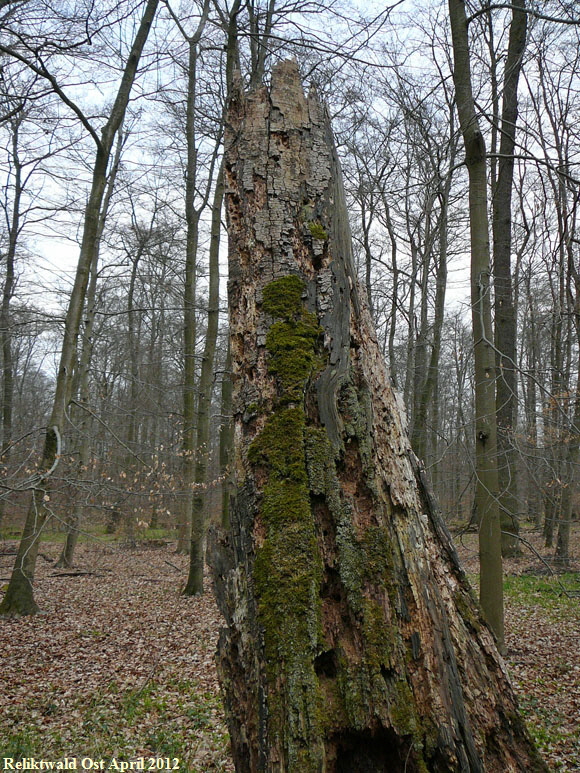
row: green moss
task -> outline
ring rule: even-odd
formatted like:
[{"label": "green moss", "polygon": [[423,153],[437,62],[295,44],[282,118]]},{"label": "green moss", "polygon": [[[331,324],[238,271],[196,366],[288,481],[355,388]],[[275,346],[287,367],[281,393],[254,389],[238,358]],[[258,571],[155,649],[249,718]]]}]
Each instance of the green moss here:
[{"label": "green moss", "polygon": [[340,497],[340,485],[337,476],[333,448],[324,429],[316,428],[308,428],[305,437],[306,456],[310,490],[314,493],[324,495],[335,524],[335,536],[340,558],[339,567],[341,581],[346,590],[350,606],[357,615],[362,616],[363,588],[365,555],[354,528],[350,505]]},{"label": "green moss", "polygon": [[[263,630],[268,688],[268,731],[274,742],[284,749],[286,770],[305,773],[323,770],[323,736],[339,727],[366,729],[375,715],[389,716],[397,732],[418,737],[419,729],[413,696],[397,665],[404,661],[405,647],[382,602],[374,598],[373,590],[386,584],[394,570],[389,531],[374,525],[358,535],[353,520],[352,506],[347,496],[341,493],[334,450],[324,428],[309,426],[303,399],[311,379],[325,363],[320,354],[321,332],[315,315],[307,310],[303,301],[305,285],[296,275],[276,279],[263,290],[263,309],[274,318],[266,337],[269,373],[276,378],[279,392],[270,417],[249,448],[248,460],[267,474],[260,502],[260,517],[265,537],[256,552],[253,574],[259,621]],[[336,654],[336,678],[317,677],[314,666],[316,656],[327,648],[322,631],[322,612],[320,594],[324,570],[317,539],[317,527],[311,505],[311,495],[323,496],[333,519],[340,577],[351,613],[357,618],[362,639],[362,661],[354,662],[343,651]],[[372,415],[369,395],[357,389],[350,376],[339,393],[339,408],[347,434],[358,448],[363,466],[363,481],[372,497],[374,473],[371,433]]]},{"label": "green moss", "polygon": [[303,407],[281,408],[270,417],[262,431],[252,443],[249,448],[248,457],[251,462],[265,466],[275,476],[282,480],[294,480],[306,485],[307,477],[304,450],[304,438],[305,416]]},{"label": "green moss", "polygon": [[463,620],[470,624],[474,631],[479,632],[482,627],[477,611],[479,607],[477,600],[472,592],[468,594],[466,590],[459,588],[454,594],[454,598],[456,606]]},{"label": "green moss", "polygon": [[414,697],[411,689],[406,680],[401,679],[396,682],[393,689],[393,701],[390,710],[395,729],[399,735],[416,735],[419,730],[419,724],[416,714]]},{"label": "green moss", "polygon": [[284,402],[295,402],[303,398],[306,385],[314,373],[320,369],[321,362],[316,350],[316,343],[320,332],[315,315],[311,314],[305,310],[301,319],[296,320],[290,319],[277,322],[272,325],[267,335],[266,345],[271,356],[269,364],[269,371],[278,377],[283,391],[282,396]]},{"label": "green moss", "polygon": [[346,717],[349,726],[356,730],[366,730],[371,704],[368,678],[359,664],[351,664],[343,654],[339,659],[337,679]]},{"label": "green moss", "polygon": [[325,430],[320,428],[307,428],[305,434],[305,442],[309,488],[312,493],[324,495],[335,522],[337,544],[340,556],[340,577],[347,592],[350,606],[359,616],[363,616],[363,590],[365,583],[383,585],[391,575],[393,551],[388,531],[384,527],[374,526],[368,527],[359,540],[352,521],[352,515],[349,504],[341,499],[339,492],[340,488],[335,466],[334,453]]},{"label": "green moss", "polygon": [[383,668],[389,670],[393,665],[393,657],[397,641],[397,632],[392,630],[390,623],[385,618],[385,614],[382,605],[373,599],[365,598],[363,602],[363,632],[365,639],[366,662],[373,677],[379,674]]},{"label": "green moss", "polygon": [[[310,669],[306,668],[318,646],[319,618],[316,612],[320,575],[320,566],[313,556],[316,550],[315,537],[306,523],[295,523],[280,531],[278,536],[269,538],[257,553],[254,570],[254,578],[261,621],[265,632],[266,655],[271,678],[275,678],[281,667],[287,679],[293,679],[292,669],[302,661],[299,673],[304,678]],[[313,682],[309,677],[306,682]]]},{"label": "green moss", "polygon": [[[376,600],[365,597],[361,601],[362,615],[361,632],[364,640],[363,661],[352,663],[344,654],[338,658],[338,672],[337,679],[345,715],[354,728],[368,727],[376,714],[383,716],[386,722],[389,716],[397,728],[403,724],[400,703],[400,681],[395,674],[400,641],[397,629],[387,620],[382,604]],[[413,714],[414,701],[410,694],[411,707],[409,711]]]},{"label": "green moss", "polygon": [[334,461],[332,448],[325,429],[314,427],[307,427],[305,433],[305,442],[306,460],[310,491],[314,494],[326,494],[328,487],[328,480],[332,470]]},{"label": "green moss", "polygon": [[[396,589],[391,580],[397,570],[393,565],[395,555],[388,529],[378,525],[367,527],[359,537],[356,531],[350,504],[341,494],[333,451],[325,431],[318,428],[309,428],[305,434],[305,441],[309,487],[313,493],[323,494],[334,521],[341,582],[346,592],[349,607],[360,622],[363,658],[360,662],[351,662],[344,652],[337,657],[337,697],[333,696],[333,716],[342,717],[350,727],[363,729],[369,726],[376,712],[391,720],[398,731],[419,738],[419,723],[416,717],[414,698],[406,682],[398,676],[404,667],[405,649],[397,623],[389,618],[388,607],[370,595],[373,588],[387,587],[390,606],[394,615]],[[346,388],[342,394],[348,429],[352,436],[362,440],[369,428],[367,407],[357,397],[354,389]],[[371,475],[374,469],[369,457],[367,471]]]},{"label": "green moss", "polygon": [[374,479],[375,470],[372,440],[372,408],[371,399],[368,389],[360,387],[356,389],[351,375],[344,383],[340,391],[338,402],[339,410],[344,423],[345,434],[357,441],[366,484],[370,491],[376,494],[376,487]]},{"label": "green moss", "polygon": [[263,309],[272,316],[285,319],[289,319],[301,313],[303,307],[302,302],[302,295],[305,289],[303,281],[297,275],[288,275],[276,279],[267,285],[263,291]]},{"label": "green moss", "polygon": [[263,429],[250,445],[248,456],[250,462],[265,469],[267,476],[262,495],[260,513],[266,537],[256,552],[253,574],[259,621],[263,629],[268,685],[269,733],[284,750],[287,770],[308,773],[321,770],[323,755],[320,692],[313,662],[322,645],[320,591],[322,579],[322,564],[318,549],[315,521],[311,509],[305,443],[307,431],[303,396],[308,382],[319,361],[318,349],[319,329],[315,315],[307,311],[302,302],[304,284],[296,275],[275,279],[263,291],[263,309],[276,319],[268,331],[266,345],[270,356],[268,370],[278,381],[279,397]]},{"label": "green moss", "polygon": [[387,580],[390,575],[389,568],[392,563],[393,553],[393,547],[387,529],[379,526],[369,526],[364,533],[361,542],[364,555],[364,570],[365,574],[368,579],[381,584]]},{"label": "green moss", "polygon": [[308,224],[309,230],[313,238],[318,240],[325,241],[328,239],[328,235],[326,231],[322,225],[319,221],[313,221]]},{"label": "green moss", "polygon": [[303,399],[305,389],[310,378],[323,366],[323,362],[317,350],[317,342],[321,333],[316,316],[305,308],[302,302],[304,284],[296,275],[290,275],[275,280],[265,287],[263,293],[263,309],[278,320],[272,324],[267,334],[266,347],[270,355],[268,369],[270,373],[278,377],[281,390],[280,401],[286,403],[293,403]]}]

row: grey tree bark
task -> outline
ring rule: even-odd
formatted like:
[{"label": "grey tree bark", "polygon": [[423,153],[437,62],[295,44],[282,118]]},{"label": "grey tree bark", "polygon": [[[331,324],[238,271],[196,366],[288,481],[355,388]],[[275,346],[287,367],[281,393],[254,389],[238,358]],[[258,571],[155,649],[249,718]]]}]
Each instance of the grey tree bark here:
[{"label": "grey tree bark", "polygon": [[195,475],[196,413],[195,409],[196,387],[196,338],[197,328],[196,305],[199,228],[200,219],[207,202],[211,185],[211,174],[201,206],[197,204],[198,182],[197,91],[197,71],[199,55],[199,46],[208,17],[209,1],[205,0],[195,32],[188,36],[176,16],[171,13],[188,45],[188,74],[186,116],[186,147],[187,151],[185,195],[186,245],[185,276],[183,307],[183,345],[184,365],[183,388],[182,473],[184,494],[180,505],[177,553],[190,553],[194,481]]},{"label": "grey tree bark", "polygon": [[[77,469],[79,480],[85,475],[90,463],[91,447],[91,436],[90,432],[92,421],[89,405],[90,397],[90,368],[93,350],[93,335],[96,311],[96,298],[100,245],[115,185],[116,177],[120,164],[124,138],[122,126],[118,130],[114,159],[108,177],[106,191],[101,209],[95,247],[86,294],[85,308],[81,352],[77,366],[76,381],[78,385],[73,391],[78,394],[78,417],[76,423],[80,432]],[[56,567],[69,568],[73,565],[74,556],[79,534],[79,529],[84,508],[82,500],[77,492],[77,497],[71,512],[67,519],[67,536],[61,553],[56,563]]]},{"label": "grey tree bark", "polygon": [[231,532],[214,532],[210,554],[217,597],[227,623],[220,637],[218,662],[237,771],[293,772],[464,771],[498,772],[546,770],[529,739],[491,632],[483,620],[410,445],[353,265],[351,240],[340,170],[327,114],[314,93],[304,98],[295,61],[275,66],[270,91],[263,87],[247,95],[234,90],[227,123],[225,166],[230,268],[229,291],[233,379],[234,465],[237,488],[230,512]]},{"label": "grey tree bark", "polygon": [[[14,365],[12,353],[12,335],[11,304],[16,284],[15,264],[18,241],[21,225],[21,199],[23,191],[22,166],[19,150],[19,133],[23,118],[22,114],[10,120],[12,136],[12,158],[14,182],[14,188],[11,217],[7,225],[8,235],[8,244],[5,256],[6,265],[0,310],[0,344],[2,359],[2,410],[1,423],[2,431],[0,443],[0,465],[7,465],[11,452],[13,421],[14,381]],[[6,500],[3,497],[0,501],[0,527],[2,524]]]},{"label": "grey tree bark", "polygon": [[221,384],[221,418],[219,434],[219,457],[221,485],[221,515],[220,519],[221,525],[224,529],[229,529],[230,525],[229,511],[230,507],[230,500],[233,490],[233,481],[231,471],[231,460],[233,441],[233,430],[231,414],[232,406],[231,361],[230,347],[228,343],[224,372]]}]

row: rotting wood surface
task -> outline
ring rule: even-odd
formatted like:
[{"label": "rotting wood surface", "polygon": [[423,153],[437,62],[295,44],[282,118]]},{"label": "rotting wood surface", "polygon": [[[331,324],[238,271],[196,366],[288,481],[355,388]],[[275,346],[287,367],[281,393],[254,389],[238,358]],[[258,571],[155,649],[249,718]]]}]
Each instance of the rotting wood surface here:
[{"label": "rotting wood surface", "polygon": [[420,464],[411,452],[402,411],[391,386],[362,293],[358,290],[340,168],[326,111],[314,93],[304,96],[296,63],[290,60],[275,67],[270,88],[234,93],[229,112],[225,163],[230,262],[229,291],[233,377],[236,496],[231,507],[231,533],[214,533],[210,553],[217,599],[226,620],[217,658],[238,772],[341,773],[437,771],[545,771],[520,718],[505,668],[459,564],[456,553],[430,495]]}]

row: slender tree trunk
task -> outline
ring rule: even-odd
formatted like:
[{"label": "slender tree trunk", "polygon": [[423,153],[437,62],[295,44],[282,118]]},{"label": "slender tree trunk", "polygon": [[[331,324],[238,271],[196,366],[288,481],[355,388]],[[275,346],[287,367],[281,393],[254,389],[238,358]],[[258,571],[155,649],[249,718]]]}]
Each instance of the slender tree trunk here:
[{"label": "slender tree trunk", "polygon": [[557,270],[558,288],[551,320],[550,385],[551,399],[545,400],[544,422],[547,452],[546,456],[547,470],[545,492],[545,517],[543,534],[546,547],[552,547],[555,529],[561,516],[562,483],[564,479],[564,437],[567,430],[560,410],[559,410],[567,383],[563,333],[564,328],[563,321],[565,305],[564,276],[562,260]]},{"label": "slender tree trunk", "polygon": [[516,0],[512,9],[507,56],[505,64],[501,123],[500,156],[497,165],[498,174],[493,196],[493,214],[495,341],[499,374],[496,387],[496,402],[498,433],[498,471],[500,514],[502,530],[502,552],[505,557],[519,553],[519,542],[517,535],[519,531],[518,510],[517,456],[514,441],[517,411],[516,354],[516,314],[513,294],[511,257],[512,237],[512,199],[515,139],[518,113],[518,84],[526,42],[527,24],[527,14],[525,10],[525,0]]},{"label": "slender tree trunk", "polygon": [[[419,427],[418,421],[422,408],[422,396],[428,379],[429,367],[428,363],[430,359],[428,350],[429,344],[429,327],[428,309],[429,305],[428,284],[430,269],[430,252],[424,243],[420,264],[420,284],[419,321],[415,320],[416,326],[416,334],[414,350],[413,375],[412,384],[410,427],[411,443],[419,459],[425,463],[428,444],[427,435],[427,413],[423,417],[423,426]],[[421,451],[420,455],[415,449],[415,440]],[[430,214],[426,212],[426,218],[429,219]]]},{"label": "slender tree trunk", "polygon": [[196,369],[195,365],[197,324],[196,307],[197,275],[197,259],[200,217],[205,206],[211,185],[211,173],[207,185],[206,195],[201,206],[196,206],[198,161],[198,152],[196,131],[197,69],[199,50],[199,43],[207,22],[210,4],[208,0],[204,0],[199,22],[193,35],[188,36],[173,11],[167,6],[188,44],[188,78],[186,112],[186,143],[187,155],[185,189],[186,248],[185,265],[185,278],[183,304],[183,353],[184,359],[183,392],[182,467],[183,494],[178,508],[178,538],[176,552],[187,553],[191,551],[192,527],[193,491],[195,479],[195,453],[196,431],[195,423]]},{"label": "slender tree trunk", "polygon": [[[416,398],[416,404],[411,441],[414,450],[419,459],[426,460],[428,451],[427,434],[427,420],[429,407],[432,403],[436,407],[437,401],[433,399],[436,393],[444,316],[447,281],[448,218],[448,207],[452,176],[451,171],[440,188],[439,195],[441,210],[438,226],[439,232],[438,243],[439,247],[436,274],[435,307],[431,334],[432,342],[431,352],[425,378]],[[433,427],[431,433],[435,438],[432,445],[436,446],[437,423],[433,421]],[[454,166],[455,152],[455,146],[453,146],[450,155],[450,167]]]},{"label": "slender tree trunk", "polygon": [[[107,217],[109,206],[113,195],[116,177],[119,168],[124,138],[121,126],[118,131],[115,155],[108,178],[106,191],[101,211],[95,249],[91,266],[89,283],[87,288],[81,354],[78,365],[78,399],[80,406],[78,425],[80,436],[79,456],[77,466],[79,480],[86,474],[90,464],[91,448],[91,440],[90,431],[92,420],[89,407],[90,395],[90,385],[89,372],[93,349],[93,333],[96,311],[96,295],[98,276],[98,265],[101,240]],[[74,508],[67,519],[67,536],[60,556],[56,564],[57,567],[69,568],[73,565],[74,555],[79,534],[79,527],[83,512],[83,504],[77,492]]]},{"label": "slender tree trunk", "polygon": [[485,143],[478,124],[472,90],[466,14],[462,0],[449,0],[449,5],[454,57],[454,78],[459,120],[464,141],[469,178],[469,212],[471,239],[471,284],[472,326],[475,367],[475,399],[476,487],[475,504],[479,526],[480,592],[481,605],[502,650],[504,645],[503,582],[502,572],[500,517],[498,503],[497,441],[495,387],[495,356],[491,320],[489,227],[487,204],[487,179]]},{"label": "slender tree trunk", "polygon": [[222,165],[217,178],[213,202],[209,257],[209,288],[207,326],[198,391],[194,480],[189,575],[184,591],[184,595],[194,595],[203,593],[204,543],[206,519],[209,447],[210,439],[210,410],[219,317],[219,252],[222,208],[224,192]]},{"label": "slender tree trunk", "polygon": [[395,388],[399,388],[397,374],[395,368],[396,361],[395,354],[395,339],[397,316],[397,304],[399,292],[399,269],[397,259],[397,242],[395,230],[393,225],[389,206],[385,195],[382,193],[382,198],[384,207],[385,223],[389,236],[391,251],[392,291],[389,317],[388,350],[388,361],[392,380]]},{"label": "slender tree trunk", "polygon": [[[12,347],[11,303],[15,287],[15,270],[16,252],[20,230],[22,186],[22,166],[19,153],[19,140],[20,118],[11,121],[12,135],[12,160],[14,171],[14,196],[12,204],[12,213],[8,229],[8,248],[6,254],[6,265],[0,312],[0,343],[2,354],[2,433],[0,444],[0,465],[7,468],[11,454],[14,390],[14,368]],[[3,522],[6,499],[0,498],[0,528]]]},{"label": "slender tree trunk", "polygon": [[416,343],[415,331],[416,323],[416,305],[415,301],[417,273],[417,248],[410,233],[411,245],[410,243],[411,261],[411,276],[409,282],[408,325],[407,324],[408,334],[406,349],[406,360],[404,384],[402,388],[404,403],[408,408],[410,414],[412,403],[412,396],[413,375],[415,371]]},{"label": "slender tree trunk", "polygon": [[[92,353],[92,333],[94,325],[97,276],[97,258],[91,268],[91,276],[87,293],[87,299],[82,349],[79,364],[79,382],[78,396],[79,408],[75,413],[79,415],[77,424],[80,435],[80,444],[78,453],[77,472],[77,479],[84,477],[90,465],[91,447],[90,437],[91,417],[89,410],[89,369]],[[67,568],[72,567],[83,511],[83,506],[80,496],[80,491],[76,491],[74,508],[67,518],[67,534],[65,542],[56,566]]]},{"label": "slender tree trunk", "polygon": [[[562,496],[562,506],[555,553],[555,561],[562,567],[569,568],[570,558],[569,551],[571,527],[574,505],[574,496],[578,490],[576,473],[580,459],[580,369],[577,364],[577,372],[574,396],[572,402],[573,408],[570,427],[566,427],[565,444],[566,467],[564,480],[567,485],[563,485]],[[573,306],[573,316],[576,341],[580,344],[580,275],[576,267],[573,247],[570,236],[567,240],[568,262],[568,296]]]},{"label": "slender tree trunk", "polygon": [[228,626],[221,635],[218,660],[237,773],[260,771],[298,773],[457,771],[503,773],[545,770],[528,737],[490,631],[479,614],[446,529],[438,517],[421,468],[411,450],[364,299],[356,279],[341,175],[327,115],[314,95],[304,98],[295,61],[274,67],[271,90],[234,94],[227,123],[225,170],[230,251],[229,284],[234,397],[236,495],[231,510],[232,533],[215,538],[210,553],[217,595]]},{"label": "slender tree trunk", "polygon": [[541,496],[539,454],[539,438],[537,412],[538,393],[537,388],[538,366],[539,362],[538,351],[538,341],[535,314],[536,310],[531,289],[531,270],[529,270],[525,278],[525,287],[527,310],[527,315],[524,340],[526,345],[526,364],[529,375],[527,379],[526,410],[527,444],[528,448],[527,505],[528,519],[534,523],[537,528],[541,528],[542,520],[543,501]]},{"label": "slender tree trunk", "polygon": [[196,269],[195,264],[197,253],[198,229],[198,217],[196,212],[194,217],[188,218],[186,248],[186,262],[184,296],[184,336],[183,340],[184,358],[183,394],[182,475],[184,491],[179,512],[177,553],[187,553],[191,537],[190,533],[195,467],[194,457],[195,449],[195,362],[196,328],[195,292],[196,288]]},{"label": "slender tree trunk", "polygon": [[580,372],[576,386],[576,393],[574,402],[573,425],[569,432],[569,438],[567,447],[565,470],[567,484],[562,488],[561,499],[561,511],[558,529],[554,560],[560,567],[568,568],[570,563],[570,556],[569,549],[570,543],[571,523],[573,515],[574,495],[577,491],[576,472],[580,458],[580,435],[578,431],[580,424]]},{"label": "slender tree trunk", "polygon": [[65,320],[65,328],[53,405],[45,440],[37,483],[34,487],[22,536],[11,578],[5,595],[0,607],[0,614],[12,616],[37,613],[38,608],[33,595],[33,581],[40,536],[48,515],[47,504],[47,492],[48,480],[58,461],[61,442],[61,435],[71,395],[72,375],[76,354],[76,349],[90,270],[97,247],[99,218],[106,182],[108,164],[115,136],[123,120],[140,59],[158,4],[158,0],[148,0],[142,19],[132,46],[109,118],[101,132],[101,139],[97,147],[90,193],[86,208],[81,248],[73,287]]},{"label": "slender tree trunk", "polygon": [[374,318],[373,292],[372,283],[372,265],[373,259],[371,243],[371,231],[373,219],[372,210],[367,214],[364,192],[360,198],[362,237],[362,244],[364,252],[364,261],[365,287],[368,309]]}]

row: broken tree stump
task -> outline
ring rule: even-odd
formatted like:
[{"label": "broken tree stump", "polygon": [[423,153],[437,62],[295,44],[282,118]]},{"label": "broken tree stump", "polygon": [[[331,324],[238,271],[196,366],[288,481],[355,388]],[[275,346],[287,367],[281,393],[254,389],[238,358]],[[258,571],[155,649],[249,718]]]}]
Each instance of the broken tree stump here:
[{"label": "broken tree stump", "polygon": [[233,95],[229,111],[225,161],[230,263],[229,285],[235,440],[234,467],[237,490],[231,506],[231,532],[217,535],[210,550],[216,593],[226,624],[219,643],[218,662],[237,773],[264,771],[355,773],[441,771],[498,772],[545,770],[521,720],[505,668],[471,591],[408,440],[400,406],[396,400],[355,273],[342,180],[327,113],[314,94],[304,97],[296,63],[290,60],[274,68],[271,87]]}]

